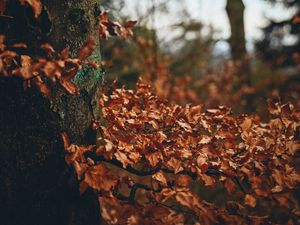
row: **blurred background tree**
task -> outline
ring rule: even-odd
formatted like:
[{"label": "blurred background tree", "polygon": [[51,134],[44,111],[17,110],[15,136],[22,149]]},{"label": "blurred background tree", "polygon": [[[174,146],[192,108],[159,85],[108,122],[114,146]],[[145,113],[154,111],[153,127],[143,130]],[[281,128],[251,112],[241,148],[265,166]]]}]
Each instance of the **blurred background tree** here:
[{"label": "blurred background tree", "polygon": [[275,19],[269,18],[268,24],[262,29],[263,33],[263,38],[256,43],[256,48],[260,55],[265,61],[269,63],[274,67],[283,67],[294,66],[298,64],[297,59],[300,57],[298,56],[300,49],[300,41],[299,37],[300,33],[300,0],[267,0],[273,4],[282,5],[286,10],[289,9],[293,11],[289,18],[282,20]]},{"label": "blurred background tree", "polygon": [[[266,111],[265,99],[270,98],[278,100],[298,102],[299,78],[298,65],[299,57],[297,53],[299,42],[298,26],[299,0],[285,1],[268,0],[260,1],[224,0],[223,18],[228,20],[227,31],[227,35],[220,35],[220,31],[212,24],[207,24],[199,14],[210,14],[202,10],[189,7],[190,1],[153,0],[149,1],[107,0],[103,2],[102,7],[110,9],[113,19],[120,20],[127,20],[129,15],[134,15],[139,22],[136,28],[134,37],[130,40],[109,39],[101,43],[102,52],[108,81],[118,78],[121,84],[133,87],[139,76],[143,76],[150,82],[159,95],[172,101],[181,104],[192,103],[196,104],[201,103],[208,107],[214,107],[221,104],[228,105],[233,108],[234,112],[256,112],[263,116]],[[269,13],[277,8],[292,10],[289,19],[281,19],[281,17],[269,18],[269,23],[262,28],[260,37],[253,41],[249,37],[249,23],[249,12],[255,16],[250,4],[265,4]],[[199,7],[205,2],[198,0]],[[282,66],[290,65],[288,70]],[[220,16],[212,14],[211,18]],[[259,21],[262,27],[263,22]],[[260,15],[262,21],[263,15]]]}]

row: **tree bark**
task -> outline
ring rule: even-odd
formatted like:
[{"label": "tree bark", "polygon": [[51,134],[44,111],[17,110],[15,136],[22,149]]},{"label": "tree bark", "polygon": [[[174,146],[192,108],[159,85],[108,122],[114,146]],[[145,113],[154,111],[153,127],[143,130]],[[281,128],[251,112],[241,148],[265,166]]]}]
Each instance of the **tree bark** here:
[{"label": "tree bark", "polygon": [[247,58],[246,41],[245,37],[244,18],[244,13],[245,7],[242,0],[227,0],[226,10],[230,24],[231,31],[231,35],[229,41],[231,52],[232,58],[234,62],[240,62],[237,63],[238,71],[239,75],[243,75],[245,83],[250,83],[249,75],[250,71],[250,67],[249,62]]},{"label": "tree bark", "polygon": [[245,33],[244,26],[244,11],[245,7],[242,0],[227,0],[226,11],[229,19],[231,31],[231,36],[229,39],[231,50],[233,60],[239,60],[243,58],[247,52],[246,51]]},{"label": "tree bark", "polygon": [[[0,212],[1,224],[23,225],[32,224],[48,225],[59,224],[66,225],[101,224],[99,212],[99,202],[92,191],[87,191],[83,196],[79,195],[77,182],[71,169],[67,167],[64,158],[64,150],[60,135],[61,131],[65,131],[71,136],[71,141],[78,144],[92,143],[97,140],[91,128],[92,120],[98,109],[92,106],[99,93],[99,83],[91,76],[87,78],[88,82],[80,83],[81,94],[74,96],[69,96],[59,85],[55,86],[52,93],[54,97],[52,102],[45,98],[37,89],[33,87],[27,91],[23,90],[22,80],[17,78],[3,78],[0,74],[0,137]],[[27,54],[39,55],[38,45],[47,42],[54,46],[58,51],[66,47],[70,47],[72,56],[76,56],[78,48],[83,45],[89,35],[96,35],[97,17],[95,10],[98,6],[96,0],[43,0],[44,8],[41,16],[36,20],[33,15],[31,7],[27,6],[20,6],[18,0],[9,0],[5,14],[10,17],[0,18],[1,26],[8,42],[26,42],[30,47]],[[100,62],[100,49],[98,48],[92,57]]]}]

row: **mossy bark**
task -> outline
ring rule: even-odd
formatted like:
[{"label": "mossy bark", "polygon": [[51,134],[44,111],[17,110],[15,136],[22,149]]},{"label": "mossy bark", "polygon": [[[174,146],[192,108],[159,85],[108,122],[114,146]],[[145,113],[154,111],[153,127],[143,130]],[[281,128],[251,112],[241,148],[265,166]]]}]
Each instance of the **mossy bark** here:
[{"label": "mossy bark", "polygon": [[[72,142],[79,144],[96,142],[96,138],[91,128],[92,120],[96,110],[91,107],[92,100],[96,98],[99,88],[93,88],[94,92],[89,92],[90,88],[82,85],[81,94],[72,97],[59,86],[55,86],[52,93],[54,97],[51,102],[47,99],[34,87],[26,91],[23,90],[22,80],[17,78],[4,78],[0,75],[0,156],[0,214],[1,224],[24,225],[50,225],[57,224],[68,225],[87,224],[91,225],[101,224],[99,213],[99,204],[93,192],[88,190],[83,196],[79,195],[77,182],[72,170],[65,165],[63,144],[60,137],[60,132],[65,131],[70,135]],[[76,56],[77,50],[86,40],[87,36],[96,34],[97,17],[95,10],[99,1],[93,0],[76,1],[72,0],[43,0],[44,10],[39,19],[35,20],[30,6],[20,6],[17,0],[9,0],[7,6],[6,14],[12,18],[1,22],[4,27],[3,31],[7,38],[8,42],[26,42],[30,47],[27,53],[35,55],[39,54],[38,47],[43,42],[50,42],[56,49],[60,50],[66,46],[72,48],[72,56]],[[100,52],[99,47],[93,58],[100,61]],[[96,82],[90,81],[88,85],[100,85]]]}]

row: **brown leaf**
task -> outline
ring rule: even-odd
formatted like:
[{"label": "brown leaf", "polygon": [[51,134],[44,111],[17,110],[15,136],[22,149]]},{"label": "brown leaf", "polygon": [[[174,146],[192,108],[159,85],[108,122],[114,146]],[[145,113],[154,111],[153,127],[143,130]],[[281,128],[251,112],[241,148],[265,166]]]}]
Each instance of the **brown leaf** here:
[{"label": "brown leaf", "polygon": [[212,177],[205,174],[201,174],[199,175],[204,182],[206,186],[211,186],[215,184],[215,179]]},{"label": "brown leaf", "polygon": [[69,58],[70,52],[69,48],[64,48],[60,53],[60,57],[63,59],[65,59]]},{"label": "brown leaf", "polygon": [[45,61],[44,68],[43,66],[42,70],[46,76],[47,77],[51,80],[54,81],[57,79],[55,78],[59,78],[61,74],[61,71],[59,67],[55,61],[47,61],[46,63]]},{"label": "brown leaf", "polygon": [[47,52],[48,55],[51,56],[53,55],[51,54],[55,53],[55,50],[54,49],[50,44],[46,43],[44,44],[43,44],[39,47],[42,49]]},{"label": "brown leaf", "polygon": [[25,5],[23,4],[28,3],[32,8],[34,12],[36,18],[38,18],[42,11],[42,4],[40,0],[19,0],[22,5]]},{"label": "brown leaf", "polygon": [[15,48],[22,48],[26,49],[27,47],[27,45],[23,43],[16,43],[14,44],[10,47]]},{"label": "brown leaf", "polygon": [[252,123],[252,119],[248,117],[244,119],[244,121],[240,124],[240,128],[241,127],[243,131],[248,131],[251,127]]},{"label": "brown leaf", "polygon": [[277,169],[273,169],[272,174],[272,176],[276,182],[279,186],[283,186],[283,177],[281,172],[279,172],[281,171]]},{"label": "brown leaf", "polygon": [[206,135],[202,135],[201,137],[201,141],[200,139],[199,144],[207,144],[211,142],[211,137],[210,137]]},{"label": "brown leaf", "polygon": [[89,186],[86,182],[82,181],[81,183],[80,181],[79,190],[81,196],[85,191],[86,191]]},{"label": "brown leaf", "polygon": [[5,67],[2,59],[0,57],[0,73],[4,75],[2,76],[8,77],[9,76],[8,72]]},{"label": "brown leaf", "polygon": [[271,114],[275,115],[279,115],[280,113],[280,109],[277,104],[275,104],[272,100],[268,99],[268,109]]},{"label": "brown leaf", "polygon": [[80,180],[81,180],[85,172],[88,170],[89,166],[85,163],[80,163],[76,161],[74,161],[73,164],[74,169],[77,176],[77,179]]},{"label": "brown leaf", "polygon": [[175,182],[176,182],[176,186],[183,187],[188,187],[191,179],[188,175],[179,175]]},{"label": "brown leaf", "polygon": [[151,166],[155,167],[159,162],[162,157],[160,151],[159,153],[158,151],[153,153],[147,154],[145,156],[146,158],[149,162]]},{"label": "brown leaf", "polygon": [[133,163],[131,161],[124,152],[118,151],[113,155],[115,156],[117,160],[121,162],[124,168],[125,168],[129,165]]},{"label": "brown leaf", "polygon": [[138,22],[135,20],[130,20],[126,22],[124,26],[126,28],[132,29],[136,24]]},{"label": "brown leaf", "polygon": [[179,126],[185,130],[187,132],[192,132],[192,128],[191,127],[188,123],[180,121],[176,121],[179,125]]},{"label": "brown leaf", "polygon": [[236,185],[235,184],[232,180],[233,179],[226,179],[224,183],[224,186],[228,192],[228,193],[232,194],[236,189]]},{"label": "brown leaf", "polygon": [[177,159],[173,157],[171,159],[166,162],[167,166],[174,170],[175,175],[176,174],[178,173],[184,169],[181,165],[181,161],[180,161]]},{"label": "brown leaf", "polygon": [[4,51],[6,46],[5,46],[4,42],[5,40],[5,36],[1,34],[0,35],[0,50],[3,51]]},{"label": "brown leaf", "polygon": [[103,190],[108,192],[109,191],[117,184],[117,181],[107,168],[107,167],[102,164],[98,164],[87,171],[85,174],[84,182],[88,184],[89,186],[98,191]]},{"label": "brown leaf", "polygon": [[300,17],[299,16],[295,16],[293,19],[293,23],[298,24],[300,23]]},{"label": "brown leaf", "polygon": [[78,57],[80,60],[84,60],[88,58],[88,57],[92,55],[93,52],[97,45],[96,43],[96,39],[94,37],[90,36],[91,37],[88,37],[87,41],[80,49],[79,47],[78,53]]},{"label": "brown leaf", "polygon": [[248,194],[247,193],[244,200],[245,202],[245,204],[253,208],[256,206],[256,200],[252,195]]},{"label": "brown leaf", "polygon": [[10,57],[8,58],[13,58],[17,56],[18,54],[16,52],[12,51],[4,51],[4,52],[0,54],[0,57],[3,58]]},{"label": "brown leaf", "polygon": [[62,132],[64,133],[61,133],[61,135],[64,145],[64,149],[66,150],[70,145],[70,141],[69,137],[66,132]]},{"label": "brown leaf", "polygon": [[138,21],[127,21],[124,26],[124,27],[118,22],[117,21],[113,22],[108,18],[108,13],[107,11],[103,11],[99,16],[99,35],[101,39],[107,39],[108,37],[108,35],[115,36],[120,36],[126,38],[133,35],[132,29],[137,22]]},{"label": "brown leaf", "polygon": [[59,80],[61,81],[59,81],[63,88],[72,95],[79,94],[80,90],[72,81],[67,80],[63,78],[61,79]]},{"label": "brown leaf", "polygon": [[44,94],[48,99],[51,99],[51,93],[50,89],[38,75],[37,77],[33,77],[35,78],[33,79],[35,83],[38,87],[40,92]]},{"label": "brown leaf", "polygon": [[167,181],[164,175],[160,170],[159,172],[158,172],[152,176],[153,179],[161,183],[162,185],[167,186]]},{"label": "brown leaf", "polygon": [[32,69],[31,58],[29,56],[25,55],[21,55],[21,67],[14,70],[13,71],[12,73],[21,77],[26,80],[27,79],[29,79],[33,77],[33,73]]},{"label": "brown leaf", "polygon": [[197,197],[195,197],[192,193],[188,192],[177,192],[175,197],[176,201],[182,205],[187,207],[191,209],[195,209],[195,207],[200,208],[201,208],[201,205]]}]

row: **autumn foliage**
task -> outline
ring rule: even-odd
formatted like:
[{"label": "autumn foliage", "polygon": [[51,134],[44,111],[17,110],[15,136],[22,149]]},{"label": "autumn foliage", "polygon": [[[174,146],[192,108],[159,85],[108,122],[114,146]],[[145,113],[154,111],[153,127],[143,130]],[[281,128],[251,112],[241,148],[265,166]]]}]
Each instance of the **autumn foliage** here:
[{"label": "autumn foliage", "polygon": [[[64,144],[66,163],[73,168],[79,183],[80,194],[91,188],[96,193],[99,201],[101,217],[109,224],[242,224],[298,224],[300,219],[299,203],[296,196],[299,191],[300,174],[299,167],[300,131],[300,112],[292,104],[268,102],[269,120],[263,123],[258,115],[245,115],[233,116],[231,109],[225,106],[208,109],[203,105],[178,105],[158,96],[150,84],[140,78],[134,90],[129,90],[124,87],[117,88],[115,83],[103,93],[98,102],[101,111],[100,120],[93,123],[93,127],[99,134],[96,145],[76,145],[71,143],[67,133],[61,133]],[[51,87],[58,82],[69,94],[78,94],[80,90],[72,81],[84,64],[99,69],[99,64],[87,60],[97,45],[92,37],[78,50],[78,58],[70,58],[68,49],[57,52],[47,43],[40,47],[47,53],[47,57],[34,59],[27,55],[19,55],[14,49],[28,47],[22,43],[7,47],[4,42],[5,37],[0,35],[0,74],[7,77],[16,76],[23,78],[25,87],[36,85],[42,93],[51,99]],[[137,21],[129,21],[123,26],[108,19],[107,11],[100,14],[99,30],[100,38],[105,39],[110,35],[125,37],[132,35],[132,29]],[[226,197],[223,202],[207,201],[205,191],[221,187]],[[40,1],[19,1],[30,5],[34,8],[35,16],[39,15]]]},{"label": "autumn foliage", "polygon": [[[66,162],[74,168],[80,183],[80,191],[84,192],[87,188],[91,188],[99,194],[102,216],[110,224],[198,224],[256,224],[267,223],[271,221],[269,216],[273,207],[282,207],[290,216],[288,222],[293,225],[299,217],[293,192],[298,188],[300,178],[296,158],[299,148],[299,125],[300,113],[290,104],[281,105],[269,102],[270,115],[274,118],[262,124],[256,116],[245,116],[233,117],[229,108],[222,106],[215,109],[203,110],[201,106],[186,105],[185,107],[169,103],[159,98],[151,91],[151,87],[139,81],[135,90],[113,89],[109,95],[103,94],[99,101],[104,120],[93,125],[102,132],[99,146],[77,146],[70,143],[67,134],[63,134],[66,152]],[[190,186],[196,182],[212,188],[220,182],[229,196],[236,196],[221,207],[208,202],[194,194]]]}]

